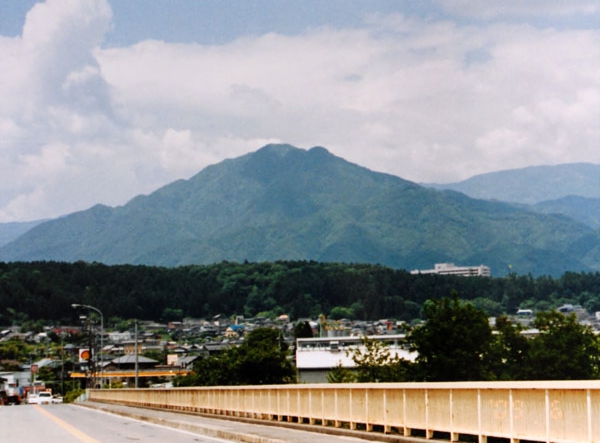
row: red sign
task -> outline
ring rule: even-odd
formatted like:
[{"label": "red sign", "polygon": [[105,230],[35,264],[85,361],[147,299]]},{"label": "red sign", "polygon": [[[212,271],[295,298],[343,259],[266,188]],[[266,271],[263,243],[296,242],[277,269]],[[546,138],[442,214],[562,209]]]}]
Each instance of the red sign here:
[{"label": "red sign", "polygon": [[31,367],[31,372],[32,374],[36,374],[38,371],[38,365],[34,364],[32,364]]}]

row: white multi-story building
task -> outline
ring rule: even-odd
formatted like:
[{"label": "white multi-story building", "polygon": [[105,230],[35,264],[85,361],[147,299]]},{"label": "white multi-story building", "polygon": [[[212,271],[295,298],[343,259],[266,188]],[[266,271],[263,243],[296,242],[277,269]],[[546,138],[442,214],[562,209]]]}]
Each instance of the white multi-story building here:
[{"label": "white multi-story building", "polygon": [[422,270],[415,270],[411,271],[411,274],[428,274],[451,275],[463,276],[470,277],[477,276],[490,277],[491,273],[489,267],[484,265],[463,267],[455,266],[454,263],[438,263],[434,265],[434,269]]},{"label": "white multi-story building", "polygon": [[[297,339],[296,350],[296,365],[300,383],[327,383],[327,374],[338,365],[351,369],[356,366],[349,351],[358,348],[364,352],[365,348],[363,341],[364,337],[355,336],[345,337],[303,338]],[[405,335],[399,335],[379,335],[367,336],[367,339],[380,341],[386,345],[391,357],[397,356],[402,359],[413,361],[418,354],[409,351],[405,339]]]}]

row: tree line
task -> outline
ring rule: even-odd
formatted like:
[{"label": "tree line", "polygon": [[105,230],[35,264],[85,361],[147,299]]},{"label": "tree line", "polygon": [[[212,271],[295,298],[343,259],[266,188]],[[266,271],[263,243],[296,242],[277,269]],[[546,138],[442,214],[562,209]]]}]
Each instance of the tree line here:
[{"label": "tree line", "polygon": [[0,304],[5,307],[0,312],[0,325],[17,325],[30,321],[44,320],[69,324],[76,320],[78,313],[69,308],[72,303],[89,304],[101,310],[109,327],[123,319],[134,318],[142,320],[179,320],[183,317],[208,318],[218,314],[229,316],[238,315],[249,317],[287,314],[293,319],[325,315],[333,319],[347,318],[363,320],[389,318],[408,321],[423,318],[426,300],[438,300],[456,290],[462,298],[491,316],[515,313],[518,308],[530,308],[536,311],[547,311],[566,303],[581,305],[591,312],[600,311],[600,273],[565,273],[560,278],[513,274],[500,278],[470,278],[434,275],[413,275],[406,271],[378,265],[345,263],[323,263],[311,261],[278,261],[259,263],[224,262],[211,265],[198,265],[170,268],[150,266],[118,265],[110,266],[97,263],[31,262],[0,263]]},{"label": "tree line", "polygon": [[415,363],[407,372],[412,379],[420,381],[531,380],[561,380],[596,379],[600,377],[600,340],[591,327],[580,324],[575,314],[565,315],[556,311],[538,312],[532,325],[538,332],[530,338],[524,335],[520,326],[514,324],[505,316],[499,316],[493,329],[486,314],[469,303],[461,301],[455,291],[453,298],[446,298],[436,301],[429,301],[424,308],[426,322],[409,333],[408,339],[412,350],[418,353]]}]

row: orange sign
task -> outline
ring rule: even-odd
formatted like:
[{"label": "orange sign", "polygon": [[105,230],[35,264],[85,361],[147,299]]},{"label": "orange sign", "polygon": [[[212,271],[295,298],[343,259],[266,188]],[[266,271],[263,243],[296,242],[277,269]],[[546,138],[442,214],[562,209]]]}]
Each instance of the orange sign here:
[{"label": "orange sign", "polygon": [[79,352],[79,361],[82,362],[89,361],[90,359],[90,353],[89,349],[80,349]]}]

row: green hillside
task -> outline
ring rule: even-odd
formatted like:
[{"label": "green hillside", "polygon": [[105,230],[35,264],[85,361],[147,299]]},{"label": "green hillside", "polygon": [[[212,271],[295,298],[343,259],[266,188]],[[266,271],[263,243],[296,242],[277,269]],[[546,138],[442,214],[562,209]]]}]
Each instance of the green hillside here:
[{"label": "green hillside", "polygon": [[540,202],[531,207],[534,211],[548,214],[552,213],[565,215],[571,218],[579,221],[594,229],[600,228],[600,198],[588,198],[577,196],[567,196],[559,199]]},{"label": "green hillside", "polygon": [[0,250],[0,261],[56,260],[73,262],[79,260],[116,264],[126,263],[169,266],[216,263],[223,260],[238,261],[313,260],[327,262],[377,263],[403,269],[430,268],[434,263],[449,261],[464,265],[489,264],[494,275],[505,275],[510,265],[522,273],[558,275],[566,271],[600,270],[600,236],[590,228],[565,217],[530,212],[501,203],[476,200],[455,192],[429,189],[393,176],[374,172],[336,157],[322,147],[304,150],[285,145],[268,145],[256,152],[208,167],[190,179],[177,181],[147,196],[136,197],[123,207],[113,208],[99,206],[39,225]]}]

